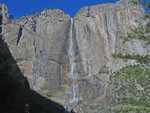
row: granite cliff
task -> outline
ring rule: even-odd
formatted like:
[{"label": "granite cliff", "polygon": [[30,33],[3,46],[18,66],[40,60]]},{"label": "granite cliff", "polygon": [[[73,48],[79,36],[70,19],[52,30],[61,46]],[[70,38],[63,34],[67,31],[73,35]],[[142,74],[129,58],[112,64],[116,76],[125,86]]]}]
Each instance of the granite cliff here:
[{"label": "granite cliff", "polygon": [[[150,96],[149,85],[148,83],[150,75],[149,70],[149,56],[150,52],[149,37],[149,18],[146,18],[144,10],[141,5],[133,3],[132,0],[121,0],[114,4],[104,4],[81,8],[73,19],[62,11],[58,9],[44,9],[41,13],[30,15],[17,19],[9,19],[9,15],[7,7],[5,5],[1,5],[2,15],[3,20],[2,22],[2,38],[7,44],[11,52],[13,57],[17,63],[23,74],[28,80],[31,88],[32,88],[41,94],[53,99],[54,100],[63,104],[69,109],[73,108],[80,113],[106,113],[110,110],[112,112],[117,109],[125,108],[129,105],[134,106],[142,106],[148,109],[149,105]],[[143,99],[145,103],[141,102]],[[140,71],[136,73],[139,69]]]},{"label": "granite cliff", "polygon": [[0,7],[0,51],[0,113],[70,113],[70,112],[66,110],[63,106],[47,98],[42,96],[30,88],[28,80],[24,76],[21,71],[13,57],[6,43],[2,39],[2,35],[1,33],[3,24],[6,22],[8,22],[9,16],[8,11],[6,6],[1,4]]}]

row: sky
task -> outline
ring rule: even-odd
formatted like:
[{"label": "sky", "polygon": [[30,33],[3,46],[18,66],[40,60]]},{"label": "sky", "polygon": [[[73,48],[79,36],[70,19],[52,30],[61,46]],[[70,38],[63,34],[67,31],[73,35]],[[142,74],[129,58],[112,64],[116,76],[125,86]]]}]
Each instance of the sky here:
[{"label": "sky", "polygon": [[74,17],[77,12],[78,12],[80,8],[87,6],[95,5],[97,4],[110,3],[114,3],[120,0],[0,0],[0,3],[3,3],[8,6],[9,12],[12,16],[13,15],[14,18],[19,18],[25,15],[28,15],[34,13],[32,12],[36,12],[37,13],[42,11],[43,9],[48,8],[58,8],[62,10],[66,13],[70,15],[72,16],[70,17]]}]

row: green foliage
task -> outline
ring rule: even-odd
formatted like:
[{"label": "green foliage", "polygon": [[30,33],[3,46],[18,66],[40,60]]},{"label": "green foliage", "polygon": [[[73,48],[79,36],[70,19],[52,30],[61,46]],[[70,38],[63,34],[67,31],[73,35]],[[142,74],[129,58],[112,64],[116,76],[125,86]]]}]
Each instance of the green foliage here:
[{"label": "green foliage", "polygon": [[[149,102],[150,97],[148,92],[149,92],[150,74],[150,70],[146,68],[142,67],[140,65],[138,66],[129,66],[120,70],[112,75],[110,79],[112,84],[114,85],[113,91],[115,92],[115,95],[117,95],[115,102],[116,103],[115,105],[121,104],[122,105],[126,105],[141,106],[150,107],[150,100]],[[137,89],[137,84],[140,84],[142,88],[141,90]]]},{"label": "green foliage", "polygon": [[130,0],[129,3],[132,3],[136,5],[140,4],[140,0]]},{"label": "green foliage", "polygon": [[115,53],[111,55],[115,58],[120,58],[124,60],[129,60],[127,59],[136,60],[142,64],[146,64],[150,62],[150,55],[143,56],[139,55],[134,55],[126,54],[128,55],[123,55],[123,53]]},{"label": "green foliage", "polygon": [[[146,27],[141,26],[141,25],[137,28],[132,30],[132,32],[131,33],[127,33],[127,36],[125,37],[120,37],[124,39],[123,43],[125,43],[125,42],[130,40],[131,39],[136,38],[148,41],[150,41],[150,34],[147,33],[150,33],[150,24],[149,22],[146,26]],[[148,19],[150,18],[150,1],[148,0],[129,0],[129,3],[134,3],[136,5],[140,4],[144,7],[145,11],[145,18]]]},{"label": "green foliage", "polygon": [[123,60],[124,56],[123,53],[115,53],[111,55],[115,58],[122,58]]},{"label": "green foliage", "polygon": [[150,14],[147,14],[146,12],[145,17],[146,18],[150,18]]},{"label": "green foliage", "polygon": [[137,83],[144,84],[144,82],[149,81],[150,75],[150,70],[142,68],[139,66],[134,66],[132,67],[127,67],[115,73],[112,77],[114,78],[118,78],[123,77],[125,79],[129,79],[135,81],[136,79]]},{"label": "green foliage", "polygon": [[149,25],[148,23],[146,27],[140,26],[139,27],[132,30],[135,36],[136,37],[140,39],[149,40],[150,40],[150,36],[148,35],[146,35],[146,33],[150,33],[150,30]]},{"label": "green foliage", "polygon": [[[141,4],[144,8],[146,11],[147,12],[149,13],[150,11],[150,1],[148,0],[129,0],[129,3],[133,3],[133,4],[137,5]],[[148,16],[147,14],[146,16]]]},{"label": "green foliage", "polygon": [[149,23],[145,26],[147,27],[146,32],[150,33],[150,29],[149,31],[150,27],[150,23]]},{"label": "green foliage", "polygon": [[[121,105],[128,105],[144,107],[150,107],[150,99],[149,92],[150,74],[150,69],[149,69],[144,66],[138,65],[136,66],[130,66],[123,68],[120,70],[112,74],[111,79],[110,77],[111,84],[113,84],[114,88],[113,86],[114,95],[116,95],[115,100],[115,105],[112,106]],[[116,53],[112,55],[115,58],[120,58],[124,60],[133,59],[131,60],[136,60],[142,64],[146,64],[147,65],[150,61],[150,55],[145,56],[137,55],[133,55],[120,53]],[[150,111],[146,110],[145,111],[140,108],[132,109],[130,109],[123,108],[115,110],[115,113],[131,113],[129,112],[136,113],[147,113]],[[142,28],[141,30],[141,34],[143,32]],[[136,29],[135,32],[137,32]]]},{"label": "green foliage", "polygon": [[133,29],[131,33],[127,33],[127,36],[125,37],[120,37],[125,40],[124,41],[123,43],[125,43],[125,42],[130,40],[136,38],[148,41],[150,41],[150,34],[149,36],[150,30],[150,24],[147,24],[146,27],[141,26],[141,25],[138,27],[134,29]]},{"label": "green foliage", "polygon": [[119,109],[113,111],[116,113],[131,113],[129,112],[136,113],[149,113],[150,111],[150,107],[134,106],[125,106],[127,107],[123,107]]}]

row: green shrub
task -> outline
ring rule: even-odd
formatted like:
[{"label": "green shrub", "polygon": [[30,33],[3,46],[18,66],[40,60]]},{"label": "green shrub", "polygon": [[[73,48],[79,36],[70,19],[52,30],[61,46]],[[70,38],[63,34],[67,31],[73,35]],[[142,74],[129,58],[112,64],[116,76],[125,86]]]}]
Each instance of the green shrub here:
[{"label": "green shrub", "polygon": [[124,39],[123,43],[125,43],[125,42],[130,40],[136,38],[148,41],[150,41],[150,35],[146,33],[150,33],[150,24],[149,22],[146,26],[146,27],[141,26],[141,25],[138,27],[134,29],[132,29],[131,33],[127,33],[127,36],[125,37],[121,36],[122,39]]},{"label": "green shrub", "polygon": [[116,113],[131,113],[129,112],[136,113],[149,113],[150,112],[150,108],[149,107],[135,106],[125,106],[127,107],[122,107],[119,109],[112,110]]},{"label": "green shrub", "polygon": [[145,18],[150,18],[150,14],[145,14]]},{"label": "green shrub", "polygon": [[[115,105],[121,104],[122,105],[128,105],[139,106],[150,107],[150,103],[149,99],[150,97],[148,96],[149,94],[149,87],[147,87],[149,84],[150,80],[150,70],[148,69],[146,69],[140,66],[129,66],[125,68],[124,68],[113,74],[112,75],[110,79],[111,80],[111,84],[115,85],[114,86],[113,90],[117,96],[117,100]],[[139,91],[136,86],[136,84],[140,84],[143,89]],[[147,88],[146,90],[146,86]]]},{"label": "green shrub", "polygon": [[115,58],[120,58],[124,60],[127,59],[125,60],[131,59],[132,60],[136,60],[142,64],[146,64],[150,62],[150,55],[143,56],[139,55],[134,55],[126,54],[128,55],[123,55],[123,53],[115,53],[111,55]]},{"label": "green shrub", "polygon": [[123,69],[122,69],[119,71],[113,74],[111,78],[112,80],[113,78],[117,79],[121,77],[125,80],[128,79],[135,81],[136,79],[137,83],[138,83],[142,85],[146,84],[145,83],[145,82],[150,81],[149,79],[150,77],[150,70],[149,69],[145,69],[139,66],[134,66],[130,67],[127,67]]},{"label": "green shrub", "polygon": [[115,53],[111,55],[115,58],[124,58],[124,57],[123,53]]},{"label": "green shrub", "polygon": [[140,4],[140,0],[130,0],[129,3],[132,3],[136,5]]}]

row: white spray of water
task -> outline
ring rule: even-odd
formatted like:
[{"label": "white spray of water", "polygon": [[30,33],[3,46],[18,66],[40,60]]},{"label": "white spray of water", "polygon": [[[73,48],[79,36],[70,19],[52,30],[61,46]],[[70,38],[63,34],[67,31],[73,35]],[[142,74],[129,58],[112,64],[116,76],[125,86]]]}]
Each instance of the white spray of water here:
[{"label": "white spray of water", "polygon": [[72,102],[76,101],[76,90],[74,84],[75,86],[75,77],[74,72],[75,64],[73,60],[73,58],[74,48],[72,47],[74,47],[73,42],[72,34],[73,24],[73,20],[71,17],[71,21],[70,32],[70,37],[69,48],[68,53],[70,65],[70,73],[72,77],[72,81],[73,87],[72,91],[73,97],[72,98]]}]

